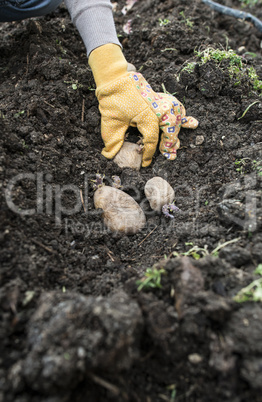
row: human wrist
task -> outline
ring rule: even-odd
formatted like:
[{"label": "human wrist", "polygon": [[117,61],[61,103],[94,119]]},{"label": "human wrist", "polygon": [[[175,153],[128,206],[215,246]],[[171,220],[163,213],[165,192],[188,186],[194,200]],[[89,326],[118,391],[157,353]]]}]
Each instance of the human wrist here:
[{"label": "human wrist", "polygon": [[121,50],[120,46],[112,43],[103,45],[97,48],[92,51],[89,57],[88,62],[91,68],[97,88],[97,91],[102,87],[114,81],[122,76],[127,73],[127,62]]},{"label": "human wrist", "polygon": [[108,43],[113,43],[121,46],[121,45],[118,39],[113,17],[111,0],[64,0],[70,14],[72,21],[77,28],[85,45],[88,58],[92,51],[98,47]]}]

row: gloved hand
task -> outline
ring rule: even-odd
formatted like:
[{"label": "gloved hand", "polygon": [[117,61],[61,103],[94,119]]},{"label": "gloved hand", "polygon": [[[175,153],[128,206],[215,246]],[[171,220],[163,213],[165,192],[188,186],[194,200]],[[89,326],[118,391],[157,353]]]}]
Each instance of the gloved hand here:
[{"label": "gloved hand", "polygon": [[127,71],[127,63],[119,46],[112,44],[108,44],[97,48],[91,52],[89,59],[89,64],[92,70],[97,87],[96,91],[96,95],[98,99],[101,116],[101,133],[105,146],[102,153],[106,158],[111,159],[118,153],[123,144],[125,138],[125,134],[129,126],[136,126],[143,136],[143,152],[142,167],[150,165],[157,146],[159,134],[159,128],[163,130],[160,146],[161,153],[168,159],[176,159],[176,152],[180,145],[178,135],[181,126],[188,128],[196,128],[198,125],[198,121],[192,117],[187,117],[184,106],[172,95],[160,93],[155,93],[147,82],[140,73]]}]

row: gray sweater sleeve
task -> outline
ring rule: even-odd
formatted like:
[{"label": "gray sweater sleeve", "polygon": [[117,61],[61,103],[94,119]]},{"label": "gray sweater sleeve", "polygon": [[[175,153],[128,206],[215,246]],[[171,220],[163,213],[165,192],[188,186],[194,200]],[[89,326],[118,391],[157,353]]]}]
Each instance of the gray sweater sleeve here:
[{"label": "gray sweater sleeve", "polygon": [[65,0],[65,3],[71,16],[72,21],[77,28],[84,42],[87,52],[88,57],[91,51],[100,46],[109,43],[113,43],[121,46],[118,40],[113,18],[112,7],[110,0]]}]

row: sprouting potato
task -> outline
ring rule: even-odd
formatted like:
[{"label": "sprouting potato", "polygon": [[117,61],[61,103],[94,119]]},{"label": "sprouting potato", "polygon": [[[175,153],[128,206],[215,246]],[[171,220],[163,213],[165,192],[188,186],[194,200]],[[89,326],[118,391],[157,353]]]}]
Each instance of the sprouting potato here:
[{"label": "sprouting potato", "polygon": [[160,177],[155,177],[147,181],[144,191],[147,198],[150,204],[150,207],[154,210],[160,212],[162,208],[165,204],[171,204],[175,198],[175,194],[173,189],[167,181]]},{"label": "sprouting potato", "polygon": [[127,71],[129,72],[133,71],[137,71],[135,66],[133,64],[129,63],[128,62]]},{"label": "sprouting potato", "polygon": [[136,170],[140,170],[142,162],[142,155],[141,148],[138,144],[132,143],[125,141],[122,147],[115,157],[114,162],[121,168],[128,167],[132,168]]},{"label": "sprouting potato", "polygon": [[103,185],[95,191],[94,198],[95,209],[101,208],[103,211],[102,215],[106,226],[113,232],[121,232],[127,234],[135,234],[143,228],[146,222],[145,214],[136,201],[129,195],[119,189]]}]

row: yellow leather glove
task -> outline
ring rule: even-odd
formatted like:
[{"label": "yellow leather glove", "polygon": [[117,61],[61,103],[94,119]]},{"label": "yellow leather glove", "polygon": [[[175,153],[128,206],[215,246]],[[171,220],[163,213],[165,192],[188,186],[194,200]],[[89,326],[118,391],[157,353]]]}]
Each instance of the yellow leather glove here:
[{"label": "yellow leather glove", "polygon": [[163,130],[160,146],[161,153],[168,159],[176,159],[176,152],[180,145],[178,135],[181,126],[188,128],[196,128],[198,125],[198,121],[192,117],[187,117],[184,106],[172,95],[159,93],[155,93],[147,82],[140,73],[127,71],[127,63],[119,46],[114,44],[108,44],[97,48],[91,52],[89,59],[89,64],[92,70],[97,87],[96,91],[96,95],[98,99],[101,116],[101,133],[105,146],[102,153],[106,158],[111,159],[117,154],[122,146],[125,139],[125,134],[129,126],[136,126],[143,137],[143,152],[142,167],[150,165],[157,146],[159,135],[159,128]]}]

